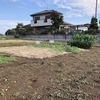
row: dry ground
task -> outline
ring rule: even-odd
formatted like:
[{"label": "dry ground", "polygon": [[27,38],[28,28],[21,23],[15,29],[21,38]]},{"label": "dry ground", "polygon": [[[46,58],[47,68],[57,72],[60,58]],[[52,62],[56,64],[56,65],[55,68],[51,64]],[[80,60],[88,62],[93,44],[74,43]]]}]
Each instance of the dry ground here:
[{"label": "dry ground", "polygon": [[53,49],[46,48],[48,49],[44,48],[38,48],[31,46],[14,46],[12,47],[0,47],[0,52],[4,52],[15,55],[16,56],[24,57],[31,58],[41,58],[52,57],[66,53],[68,52],[60,53],[59,54],[52,50]]},{"label": "dry ground", "polygon": [[[0,67],[0,100],[100,100],[100,46],[91,49],[87,51],[82,52],[78,54],[69,53],[61,55],[56,55],[56,53],[52,51],[49,52],[55,57],[43,58],[42,56],[43,59],[38,58],[34,58],[34,57],[35,56],[31,54],[32,59],[31,57],[27,58],[26,56],[22,57],[17,57],[17,61],[9,63],[10,64],[1,64]],[[14,48],[12,52],[11,50],[12,54],[17,50],[19,56],[20,55],[21,56],[26,54],[27,53],[21,55],[21,51],[19,47],[12,47]],[[47,53],[46,49],[41,49],[41,53],[39,55],[47,56],[51,54],[45,54]],[[32,52],[38,53],[38,50],[35,47],[35,49],[30,52]],[[0,47],[0,51],[7,52],[2,50],[5,49]],[[28,46],[26,51],[30,50],[30,46],[29,48]],[[9,51],[9,48],[7,47],[5,48]],[[25,50],[24,45],[23,50],[24,51]],[[36,52],[34,50],[36,49]]]}]

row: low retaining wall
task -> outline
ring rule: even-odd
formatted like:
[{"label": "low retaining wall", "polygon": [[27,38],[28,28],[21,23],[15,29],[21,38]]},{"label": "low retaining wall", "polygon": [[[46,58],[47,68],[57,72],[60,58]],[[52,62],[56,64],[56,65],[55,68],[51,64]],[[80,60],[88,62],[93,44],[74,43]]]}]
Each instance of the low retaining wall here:
[{"label": "low retaining wall", "polygon": [[59,40],[66,41],[70,40],[72,36],[70,35],[28,35],[24,36],[20,36],[21,39],[27,39],[40,40]]},{"label": "low retaining wall", "polygon": [[[26,39],[39,40],[52,40],[65,41],[69,41],[71,39],[72,35],[66,35],[68,34],[60,35],[56,35],[58,34],[54,35],[32,35],[20,36],[21,39]],[[100,34],[95,34],[97,35],[92,35],[95,36],[97,39],[97,41],[100,41]]]}]

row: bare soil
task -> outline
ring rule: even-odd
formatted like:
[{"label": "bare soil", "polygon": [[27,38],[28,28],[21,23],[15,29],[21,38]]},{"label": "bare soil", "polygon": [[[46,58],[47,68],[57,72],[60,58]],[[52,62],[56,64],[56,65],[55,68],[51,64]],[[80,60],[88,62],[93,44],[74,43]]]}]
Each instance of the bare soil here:
[{"label": "bare soil", "polygon": [[57,56],[58,54],[51,49],[45,48],[46,49],[42,48],[36,48],[32,46],[14,46],[12,47],[0,47],[0,52],[4,52],[15,55],[16,56],[24,57],[31,58],[43,58]]},{"label": "bare soil", "polygon": [[[28,54],[26,55],[32,55],[31,57],[29,56],[23,56],[22,57],[21,52],[19,47],[13,47],[16,49],[13,49],[12,54],[14,54],[13,51],[15,52],[14,50],[17,50],[18,54],[19,55],[15,55],[17,59],[17,61],[9,63],[10,64],[1,64],[0,67],[0,100],[100,100],[100,46],[97,46],[87,51],[83,51],[79,54],[69,53],[61,55],[57,55],[55,52],[51,51],[49,52],[52,54],[48,54],[49,50],[45,51],[47,49],[41,49],[41,52],[37,50],[36,50],[42,58],[35,58],[35,56],[31,54],[26,53],[22,55]],[[2,50],[5,49],[0,47],[0,52],[5,52],[10,53]],[[30,50],[30,46],[29,48],[28,46],[27,51]],[[7,51],[8,50],[10,48],[6,47]],[[53,56],[48,56],[48,55],[52,55]],[[25,50],[24,48],[23,51]],[[8,53],[7,56],[9,55]]]}]

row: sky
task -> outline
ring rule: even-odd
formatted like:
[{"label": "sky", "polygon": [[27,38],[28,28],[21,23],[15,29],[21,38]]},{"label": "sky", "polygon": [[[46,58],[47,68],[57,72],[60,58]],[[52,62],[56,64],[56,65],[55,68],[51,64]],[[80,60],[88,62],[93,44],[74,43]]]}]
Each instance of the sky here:
[{"label": "sky", "polygon": [[[5,34],[5,32],[9,29],[15,28],[18,23],[23,23],[24,25],[29,24],[32,19],[33,18],[29,15],[45,10],[50,10],[52,9],[63,13],[64,19],[64,21],[75,25],[79,24],[83,24],[90,23],[92,16],[95,16],[95,12],[96,0],[0,0],[0,32],[1,34]],[[97,15],[98,20],[100,20],[100,0],[98,0],[98,4]]]}]

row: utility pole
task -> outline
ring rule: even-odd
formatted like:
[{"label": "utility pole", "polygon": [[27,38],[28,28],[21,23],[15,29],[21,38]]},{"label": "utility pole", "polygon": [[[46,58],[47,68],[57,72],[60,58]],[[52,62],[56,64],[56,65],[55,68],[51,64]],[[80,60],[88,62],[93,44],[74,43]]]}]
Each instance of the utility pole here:
[{"label": "utility pole", "polygon": [[96,4],[95,11],[95,18],[97,18],[97,12],[98,0],[96,0]]}]

